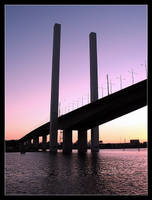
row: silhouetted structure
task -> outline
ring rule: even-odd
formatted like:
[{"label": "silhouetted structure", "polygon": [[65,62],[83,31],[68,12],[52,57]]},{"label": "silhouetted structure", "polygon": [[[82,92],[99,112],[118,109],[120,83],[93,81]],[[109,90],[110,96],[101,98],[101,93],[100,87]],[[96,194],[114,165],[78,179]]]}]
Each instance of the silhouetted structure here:
[{"label": "silhouetted structure", "polygon": [[[91,32],[89,36],[90,42],[90,86],[91,102],[93,102],[97,100],[98,98],[98,78],[97,61],[97,50],[96,33],[92,32]],[[99,150],[99,127],[97,126],[98,127],[93,127],[91,130],[91,151],[94,152],[98,152]]]},{"label": "silhouetted structure", "polygon": [[[7,140],[9,141],[5,141],[5,151],[8,152],[20,152],[24,153],[27,152],[44,151],[49,150],[49,142],[47,142],[44,150],[43,144],[42,142],[38,144],[38,145],[36,148],[34,144],[29,145],[28,143],[21,146],[21,150],[20,148],[20,144],[18,140]],[[99,149],[120,149],[137,148],[147,148],[148,146],[147,142],[139,143],[140,144],[124,143],[107,143],[99,142]],[[77,141],[73,144],[72,145],[72,149],[78,149],[78,141]],[[57,143],[57,149],[63,149],[63,143],[61,142],[62,143]],[[91,147],[89,141],[87,144],[87,149],[90,149]],[[81,151],[78,152],[82,153]]]},{"label": "silhouetted structure", "polygon": [[[49,122],[34,130],[20,139],[19,141],[19,147],[21,151],[26,151],[24,150],[36,151],[39,149],[45,150],[48,148],[49,142],[47,142],[46,135],[50,134],[50,152],[57,152],[57,148],[62,148],[57,142],[57,133],[58,129],[63,130],[63,140],[62,147],[64,153],[71,153],[73,148],[72,141],[72,130],[78,130],[78,140],[77,147],[79,152],[83,153],[87,151],[87,130],[91,128],[91,152],[98,152],[99,148],[99,131],[98,126],[104,123],[128,113],[144,106],[147,104],[146,99],[146,80],[140,82],[122,90],[109,95],[103,98],[98,100],[98,85],[97,62],[97,52],[96,37],[96,33],[90,33],[89,37],[90,41],[90,81],[91,99],[91,103],[59,117],[58,118],[59,90],[59,76],[60,54],[60,44],[61,24],[54,24],[53,49],[52,68],[51,91],[50,122]],[[39,143],[39,136],[42,136],[42,143]],[[30,141],[33,140],[33,143]]]},{"label": "silhouetted structure", "polygon": [[[83,127],[83,130],[87,130],[92,128],[93,127],[97,126],[109,121],[140,108],[146,105],[147,103],[147,94],[146,96],[147,81],[145,80],[138,83],[128,87],[110,95],[100,99],[94,102],[77,109],[71,112],[66,114],[59,117],[58,118],[56,122],[58,125],[58,129],[64,130],[65,129],[78,130]],[[33,142],[36,146],[40,136],[44,138],[49,134],[49,128],[50,122],[49,122],[45,124],[32,131],[20,139],[18,142],[23,146],[31,145],[31,141],[33,138]],[[44,145],[49,145],[45,141]],[[34,142],[35,139],[35,144]]]},{"label": "silhouetted structure", "polygon": [[20,151],[19,147],[18,140],[6,140],[5,143],[5,148],[6,152],[16,152]]},{"label": "silhouetted structure", "polygon": [[[100,144],[100,149],[119,149],[134,148],[147,148],[147,142],[140,143],[139,140],[134,140],[130,141],[130,143],[104,143]],[[135,142],[132,141],[137,141]]]},{"label": "silhouetted structure", "polygon": [[53,50],[52,67],[52,71],[51,88],[51,99],[50,122],[50,151],[53,152],[57,152],[57,140],[58,128],[54,123],[55,119],[56,121],[58,117],[58,112],[59,94],[59,74],[60,56],[60,41],[61,25],[59,24],[55,24],[54,27],[53,45]]},{"label": "silhouetted structure", "polygon": [[134,145],[138,145],[140,143],[138,139],[133,139],[135,140],[130,140],[130,143]]}]

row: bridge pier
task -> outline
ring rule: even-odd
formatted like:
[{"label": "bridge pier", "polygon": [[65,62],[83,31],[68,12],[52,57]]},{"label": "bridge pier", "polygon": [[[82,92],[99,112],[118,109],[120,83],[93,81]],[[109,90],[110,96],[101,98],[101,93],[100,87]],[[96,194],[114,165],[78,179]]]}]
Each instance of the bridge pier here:
[{"label": "bridge pier", "polygon": [[33,139],[33,144],[34,150],[36,150],[37,152],[39,143],[39,137],[35,136]]},{"label": "bridge pier", "polygon": [[50,152],[55,153],[57,153],[57,143],[58,129],[56,125],[53,124],[55,123],[52,123],[50,129]]},{"label": "bridge pier", "polygon": [[[92,32],[91,32],[89,36],[90,42],[90,86],[91,102],[98,100],[98,78],[97,61],[97,50],[96,37],[96,33]],[[97,127],[91,129],[91,151],[94,152],[98,152],[99,150],[99,128]]]},{"label": "bridge pier", "polygon": [[56,24],[54,25],[53,42],[53,49],[52,66],[52,70],[51,87],[51,97],[50,122],[50,152],[57,152],[57,139],[58,129],[53,127],[54,126],[52,122],[56,121],[58,117],[58,113],[59,89],[59,75],[60,57],[60,40],[61,26],[60,24]]},{"label": "bridge pier", "polygon": [[29,139],[27,140],[28,144],[31,144],[31,139]]},{"label": "bridge pier", "polygon": [[26,142],[26,151],[29,151],[31,147],[31,139],[29,138]]},{"label": "bridge pier", "polygon": [[79,153],[83,153],[87,152],[87,130],[78,130],[78,151]]},{"label": "bridge pier", "polygon": [[63,132],[63,153],[68,154],[68,153],[72,153],[72,130],[70,129],[64,129]]},{"label": "bridge pier", "polygon": [[19,150],[20,152],[25,151],[24,142],[20,142],[19,145]]},{"label": "bridge pier", "polygon": [[45,135],[43,135],[42,138],[42,150],[45,151],[46,149],[47,144],[46,140],[47,136]]},{"label": "bridge pier", "polygon": [[91,151],[94,152],[98,152],[99,150],[99,136],[98,131],[99,133],[99,128],[97,127],[95,127],[91,129]]},{"label": "bridge pier", "polygon": [[34,137],[33,139],[33,143],[34,145],[38,145],[39,143],[39,137]]}]

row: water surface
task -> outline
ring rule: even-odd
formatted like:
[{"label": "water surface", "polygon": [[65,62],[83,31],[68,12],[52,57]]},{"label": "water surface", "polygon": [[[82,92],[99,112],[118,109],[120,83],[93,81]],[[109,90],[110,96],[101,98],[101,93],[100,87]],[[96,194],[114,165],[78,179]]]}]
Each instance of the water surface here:
[{"label": "water surface", "polygon": [[6,195],[51,195],[55,194],[59,195],[66,194],[73,194],[116,195],[148,195],[147,174],[147,149],[130,149],[123,150],[121,149],[102,149],[100,152],[94,155],[88,150],[85,156],[80,156],[75,149],[71,155],[65,155],[61,152],[59,152],[55,155],[53,155],[48,152],[28,152],[24,154],[16,153],[5,153],[5,191]]}]

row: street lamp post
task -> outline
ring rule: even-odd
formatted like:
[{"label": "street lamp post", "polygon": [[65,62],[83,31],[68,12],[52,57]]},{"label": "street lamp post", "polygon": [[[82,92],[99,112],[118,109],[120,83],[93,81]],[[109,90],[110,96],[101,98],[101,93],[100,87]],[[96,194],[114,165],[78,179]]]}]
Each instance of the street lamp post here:
[{"label": "street lamp post", "polygon": [[126,79],[121,77],[123,76],[120,75],[120,77],[117,77],[115,78],[120,79],[120,90],[123,89],[123,85],[122,81]]},{"label": "street lamp post", "polygon": [[109,96],[109,82],[108,73],[107,75],[107,92]]},{"label": "street lamp post", "polygon": [[131,73],[132,79],[132,86],[134,83],[134,73],[133,69],[130,69],[132,70],[127,72]]}]

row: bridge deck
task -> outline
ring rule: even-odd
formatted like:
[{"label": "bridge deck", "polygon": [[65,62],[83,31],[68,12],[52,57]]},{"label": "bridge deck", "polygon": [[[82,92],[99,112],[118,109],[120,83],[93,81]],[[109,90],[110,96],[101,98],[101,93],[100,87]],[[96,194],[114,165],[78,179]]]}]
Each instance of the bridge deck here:
[{"label": "bridge deck", "polygon": [[[124,115],[128,113],[136,110],[142,107],[147,105],[147,80],[145,80],[140,82],[119,91],[109,95],[94,102],[86,105],[73,111],[59,117],[57,121],[52,123],[55,123],[58,127],[60,129],[71,128],[69,129],[76,130],[82,129],[86,130],[102,124],[117,118]],[[47,122],[47,123],[30,132],[30,133],[21,138],[20,141],[23,141],[29,139],[27,138],[32,138],[37,135],[38,136],[46,135],[49,134],[49,122]]]}]

